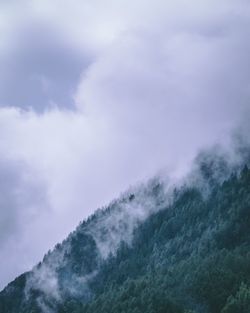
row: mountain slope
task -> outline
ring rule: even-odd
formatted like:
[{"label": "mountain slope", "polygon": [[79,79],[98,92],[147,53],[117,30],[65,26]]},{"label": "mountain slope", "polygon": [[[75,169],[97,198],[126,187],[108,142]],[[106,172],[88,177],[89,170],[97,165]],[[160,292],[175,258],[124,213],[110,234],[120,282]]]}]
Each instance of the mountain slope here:
[{"label": "mountain slope", "polygon": [[250,171],[247,166],[231,167],[223,157],[212,154],[204,154],[197,159],[196,168],[182,184],[170,188],[156,179],[127,193],[104,209],[98,211],[86,221],[80,224],[76,230],[61,244],[45,256],[43,261],[30,272],[22,275],[4,289],[0,294],[0,313],[28,312],[89,313],[95,312],[152,313],[168,312],[175,313],[191,310],[197,313],[249,313],[250,308]]}]

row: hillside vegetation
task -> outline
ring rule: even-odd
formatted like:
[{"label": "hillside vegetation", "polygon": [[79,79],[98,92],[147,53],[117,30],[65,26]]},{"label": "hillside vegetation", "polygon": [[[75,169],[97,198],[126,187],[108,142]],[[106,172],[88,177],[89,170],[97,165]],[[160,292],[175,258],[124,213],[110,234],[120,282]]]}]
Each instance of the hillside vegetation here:
[{"label": "hillside vegetation", "polygon": [[246,164],[236,169],[229,168],[225,160],[202,157],[198,165],[199,178],[191,179],[167,191],[165,185],[156,179],[136,189],[110,204],[107,208],[98,211],[86,221],[82,222],[68,238],[45,256],[43,261],[30,272],[23,274],[5,288],[0,294],[0,313],[7,313],[140,313],[250,313],[250,170]]}]

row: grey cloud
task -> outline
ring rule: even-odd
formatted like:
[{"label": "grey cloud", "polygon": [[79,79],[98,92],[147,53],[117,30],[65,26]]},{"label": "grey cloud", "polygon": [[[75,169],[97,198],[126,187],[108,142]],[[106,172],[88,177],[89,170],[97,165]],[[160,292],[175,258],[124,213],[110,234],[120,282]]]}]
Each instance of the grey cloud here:
[{"label": "grey cloud", "polygon": [[[1,157],[0,160],[0,247],[1,251],[0,256],[0,261],[4,266],[4,270],[0,274],[0,289],[9,281],[10,277],[15,278],[13,271],[25,271],[30,265],[28,260],[31,255],[27,258],[27,255],[23,254],[22,249],[26,246],[26,253],[30,255],[32,249],[37,250],[32,247],[27,249],[27,245],[33,241],[25,237],[25,230],[31,228],[29,227],[47,211],[49,213],[49,205],[47,201],[48,197],[46,187],[42,181],[35,174],[24,162]],[[32,235],[36,238],[35,228]],[[17,262],[17,257],[19,261]]]},{"label": "grey cloud", "polygon": [[1,157],[0,162],[0,191],[1,195],[0,202],[0,245],[4,243],[7,237],[14,236],[19,232],[21,227],[23,227],[22,222],[27,222],[27,220],[37,214],[37,207],[39,207],[46,202],[47,196],[42,183],[31,174],[29,167],[21,161],[9,160]]},{"label": "grey cloud", "polygon": [[34,22],[20,28],[13,36],[12,42],[7,51],[0,61],[2,69],[0,75],[0,106],[14,106],[25,110],[32,109],[37,112],[41,113],[54,107],[58,107],[62,109],[66,109],[75,110],[73,95],[74,96],[76,86],[84,69],[89,65],[91,61],[90,56],[86,53],[79,51],[58,33],[51,28],[44,25],[38,25]]}]

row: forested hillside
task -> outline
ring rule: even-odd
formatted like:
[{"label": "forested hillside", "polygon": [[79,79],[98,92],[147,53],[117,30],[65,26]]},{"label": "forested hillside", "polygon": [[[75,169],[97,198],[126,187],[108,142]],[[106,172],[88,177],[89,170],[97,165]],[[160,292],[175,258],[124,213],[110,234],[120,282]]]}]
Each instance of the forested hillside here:
[{"label": "forested hillside", "polygon": [[230,167],[224,159],[204,155],[197,159],[196,171],[180,184],[169,188],[159,180],[155,179],[146,184],[128,192],[113,202],[108,207],[98,211],[87,220],[81,223],[75,231],[63,242],[45,256],[42,262],[31,271],[20,276],[0,293],[0,313],[7,313],[95,313],[206,313],[250,313],[250,170],[246,162],[236,167]]}]

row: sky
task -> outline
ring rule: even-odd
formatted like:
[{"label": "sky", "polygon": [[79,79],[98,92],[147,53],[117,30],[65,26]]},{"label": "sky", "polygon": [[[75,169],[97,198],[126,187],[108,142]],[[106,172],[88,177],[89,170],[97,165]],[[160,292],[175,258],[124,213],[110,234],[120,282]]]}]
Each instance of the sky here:
[{"label": "sky", "polygon": [[67,236],[79,223],[96,209],[106,204],[129,187],[163,170],[174,177],[182,175],[188,170],[191,161],[200,149],[219,143],[226,146],[230,141],[231,133],[248,123],[250,116],[249,98],[250,94],[250,5],[248,0],[174,0],[84,0],[13,0],[9,1],[1,0],[0,5],[0,236],[0,289],[21,273],[32,268],[43,256],[45,252]]}]

